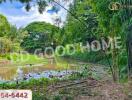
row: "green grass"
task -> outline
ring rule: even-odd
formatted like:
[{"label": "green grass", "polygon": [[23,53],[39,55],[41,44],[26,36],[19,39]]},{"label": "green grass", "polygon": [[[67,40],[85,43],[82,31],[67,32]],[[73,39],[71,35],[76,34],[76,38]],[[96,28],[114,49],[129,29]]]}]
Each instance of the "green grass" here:
[{"label": "green grass", "polygon": [[36,55],[27,54],[29,55],[25,54],[11,53],[13,54],[6,54],[2,56],[1,55],[1,59],[6,59],[11,61],[12,62],[10,66],[15,65],[20,66],[18,65],[22,66],[28,64],[44,64],[48,62],[48,60],[44,58],[41,58]]}]

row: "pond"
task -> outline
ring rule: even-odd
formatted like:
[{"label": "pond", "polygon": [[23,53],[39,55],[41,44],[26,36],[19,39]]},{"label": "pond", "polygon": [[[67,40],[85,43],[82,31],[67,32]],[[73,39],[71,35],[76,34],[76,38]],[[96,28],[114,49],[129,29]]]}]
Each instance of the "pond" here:
[{"label": "pond", "polygon": [[34,64],[36,65],[28,64],[23,66],[9,67],[1,67],[0,72],[0,81],[3,82],[9,81],[22,80],[28,80],[32,78],[36,79],[41,78],[60,78],[60,79],[70,75],[74,73],[79,71],[77,65],[75,64],[73,64],[65,62],[60,62],[62,63],[55,63],[49,64],[43,65],[45,64]]}]

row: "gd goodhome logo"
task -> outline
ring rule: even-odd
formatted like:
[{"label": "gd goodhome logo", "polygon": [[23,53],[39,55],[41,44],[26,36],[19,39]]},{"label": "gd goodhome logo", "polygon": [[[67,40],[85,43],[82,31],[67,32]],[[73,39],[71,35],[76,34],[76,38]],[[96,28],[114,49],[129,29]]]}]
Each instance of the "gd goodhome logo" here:
[{"label": "gd goodhome logo", "polygon": [[132,5],[128,4],[122,4],[118,2],[111,2],[109,5],[108,9],[109,7],[109,9],[114,11],[115,10],[119,10],[129,8],[130,9],[131,8],[132,10]]},{"label": "gd goodhome logo", "polygon": [[[79,43],[68,44],[65,46],[60,45],[55,48],[55,50],[52,46],[46,47],[43,51],[40,47],[40,49],[36,49],[34,53],[36,55],[40,55],[38,56],[42,58],[46,57],[47,58],[54,58],[55,56],[59,56],[61,57],[67,55],[74,55],[78,50],[82,53],[87,52],[97,52],[103,50],[107,50],[107,49],[111,50],[116,49],[121,49],[122,47],[121,37],[116,37],[112,38],[108,37],[107,40],[103,38],[99,40],[94,40],[91,42],[86,41],[86,43],[85,44],[81,42]],[[12,61],[14,56],[11,56],[15,54],[16,56],[19,55],[15,61],[26,61],[30,59],[30,54],[25,51],[21,51],[20,53],[10,53],[10,57]],[[35,60],[36,59],[41,59],[36,56]],[[24,58],[23,56],[24,53]],[[26,58],[25,56],[26,54]]]}]

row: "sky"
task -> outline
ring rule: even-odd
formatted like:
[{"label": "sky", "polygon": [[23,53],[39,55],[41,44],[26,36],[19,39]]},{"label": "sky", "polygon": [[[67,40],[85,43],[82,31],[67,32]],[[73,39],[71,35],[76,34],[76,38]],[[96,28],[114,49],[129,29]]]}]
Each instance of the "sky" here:
[{"label": "sky", "polygon": [[[32,7],[31,8],[29,12],[28,13],[25,9],[25,4],[23,4],[19,2],[15,1],[11,3],[9,0],[6,0],[8,1],[1,4],[0,5],[0,14],[2,14],[7,17],[8,21],[13,25],[16,25],[18,28],[23,27],[24,27],[30,23],[36,21],[44,21],[48,23],[54,24],[54,19],[59,17],[60,19],[61,17],[62,23],[61,22],[60,26],[63,26],[64,22],[66,21],[67,11],[62,8],[58,5],[54,4],[49,4],[46,8],[46,9],[43,14],[40,14],[38,11],[38,7],[35,1],[36,0],[32,0],[35,2],[31,2]],[[69,9],[69,6],[72,2],[72,0],[59,0],[58,2],[66,8]],[[53,5],[56,7],[57,11],[56,13],[56,11],[52,9]],[[68,1],[67,3],[63,1]]]}]

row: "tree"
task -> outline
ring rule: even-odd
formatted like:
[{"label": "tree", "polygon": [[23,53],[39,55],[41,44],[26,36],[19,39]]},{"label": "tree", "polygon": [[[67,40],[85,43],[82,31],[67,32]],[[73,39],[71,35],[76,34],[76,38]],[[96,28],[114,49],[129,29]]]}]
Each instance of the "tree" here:
[{"label": "tree", "polygon": [[1,56],[3,54],[5,54],[11,51],[12,47],[12,42],[6,38],[4,37],[0,37],[0,52]]},{"label": "tree", "polygon": [[4,18],[4,16],[0,14],[0,54],[2,54],[10,51],[11,47],[11,45],[9,44],[11,44],[10,40],[9,40],[6,38],[5,38],[7,34],[10,30],[10,26],[6,18],[5,16]]},{"label": "tree", "polygon": [[120,14],[121,18],[123,24],[122,25],[123,32],[126,36],[126,40],[125,38],[126,41],[125,41],[127,45],[126,45],[128,57],[128,74],[129,78],[132,77],[132,58],[131,60],[132,54],[132,44],[131,46],[132,42],[132,8],[131,10],[132,1],[130,0],[131,1],[127,0],[121,0],[120,3],[122,5],[124,5],[124,9],[120,10]]},{"label": "tree", "polygon": [[130,25],[127,30],[128,31],[127,38],[127,45],[128,59],[128,71],[129,73],[128,74],[130,79],[132,76],[132,25]]},{"label": "tree", "polygon": [[15,26],[11,25],[10,28],[10,30],[7,34],[7,38],[8,38],[12,41],[14,41],[17,37],[18,33],[17,35],[17,28]]},{"label": "tree", "polygon": [[[123,36],[127,34],[121,31],[125,31],[123,29],[124,24],[128,23],[129,21],[130,23],[130,19],[132,15],[131,15],[132,10],[130,9],[129,9],[128,5],[129,5],[132,3],[127,0],[116,0],[116,2],[117,2],[122,6],[119,6],[119,9],[118,9],[113,10],[109,9],[109,5],[110,7],[111,3],[115,2],[115,0],[109,0],[111,1],[105,0],[88,0],[90,4],[91,5],[93,10],[98,16],[99,26],[99,27],[104,30],[103,31],[104,35],[109,35],[113,38],[118,35]],[[118,54],[119,54],[118,50],[114,48],[111,52],[112,57],[113,71],[114,72],[113,77],[116,82],[119,78],[119,64],[118,62],[119,58]],[[118,6],[116,5],[112,6],[113,7]]]},{"label": "tree", "polygon": [[96,19],[96,15],[95,14],[91,12],[91,6],[90,8],[89,4],[87,0],[75,0],[74,3],[75,4],[71,6],[70,11],[71,13],[68,14],[67,21],[65,25],[66,34],[67,36],[65,37],[69,38],[67,40],[73,43],[74,42],[85,42],[87,41],[87,37],[93,37],[95,34],[94,30],[93,32],[94,28],[96,31],[98,24]]},{"label": "tree", "polygon": [[24,29],[28,32],[28,35],[24,38],[22,43],[21,44],[22,47],[26,49],[26,50],[30,52],[34,52],[35,49],[44,49],[46,47],[51,46],[52,42],[57,42],[57,38],[53,36],[56,36],[54,35],[58,34],[58,29],[57,27],[52,25],[48,23],[42,22],[34,22],[30,24]]},{"label": "tree", "polygon": [[10,25],[6,18],[5,16],[4,18],[4,16],[0,14],[0,37],[2,37],[6,35],[10,30]]}]

